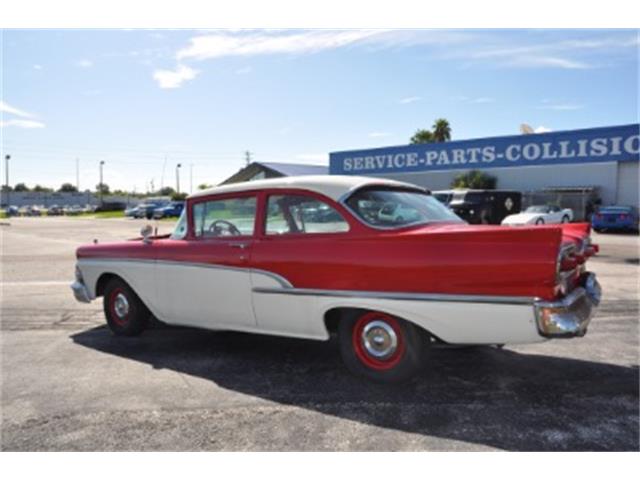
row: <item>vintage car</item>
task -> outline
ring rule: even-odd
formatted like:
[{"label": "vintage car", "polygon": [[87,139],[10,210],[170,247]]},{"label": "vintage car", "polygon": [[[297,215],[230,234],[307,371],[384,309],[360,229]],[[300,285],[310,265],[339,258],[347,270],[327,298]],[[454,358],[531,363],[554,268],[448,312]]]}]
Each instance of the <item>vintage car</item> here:
[{"label": "vintage car", "polygon": [[574,219],[573,209],[567,208],[563,209],[556,205],[533,205],[526,208],[524,212],[508,216],[502,221],[502,225],[540,225],[547,224],[568,223]]},{"label": "vintage car", "polygon": [[[78,301],[87,302],[102,296],[107,323],[115,335],[137,335],[143,331],[151,315],[169,324],[219,330],[232,330],[322,340],[337,336],[344,362],[351,371],[379,381],[406,380],[423,365],[427,352],[436,345],[502,344],[537,342],[552,338],[583,336],[601,296],[595,275],[586,271],[585,261],[599,250],[589,242],[589,224],[515,228],[468,225],[420,187],[395,181],[351,176],[309,176],[264,180],[220,186],[190,196],[172,235],[152,236],[148,225],[141,238],[119,243],[92,244],[77,248],[76,278],[71,287]],[[383,206],[392,203],[417,211],[419,216],[403,223],[380,215]]]}]

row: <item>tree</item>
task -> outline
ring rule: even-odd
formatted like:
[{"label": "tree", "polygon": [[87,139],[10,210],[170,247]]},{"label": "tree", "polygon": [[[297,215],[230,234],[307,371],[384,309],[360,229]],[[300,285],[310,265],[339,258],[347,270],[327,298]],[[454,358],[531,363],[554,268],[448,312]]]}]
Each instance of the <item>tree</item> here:
[{"label": "tree", "polygon": [[436,119],[432,127],[432,133],[434,142],[445,142],[451,140],[451,128],[449,123],[445,118]]},{"label": "tree", "polygon": [[37,184],[33,187],[32,191],[35,192],[39,192],[44,193],[50,192],[54,191],[50,188],[42,186],[38,184]]},{"label": "tree", "polygon": [[496,188],[497,182],[497,178],[486,173],[474,170],[459,174],[455,177],[451,184],[451,188],[464,188],[475,189],[492,190]]},{"label": "tree", "polygon": [[187,195],[187,193],[173,193],[171,196],[171,200],[174,201],[183,201],[186,199]]},{"label": "tree", "polygon": [[2,185],[1,190],[3,192],[12,192],[13,190],[13,188],[9,185]]},{"label": "tree", "polygon": [[70,183],[63,183],[59,189],[58,191],[61,192],[77,192],[77,187]]},{"label": "tree", "polygon": [[166,196],[171,196],[175,194],[177,192],[172,187],[168,186],[164,187],[157,192],[159,195]]},{"label": "tree", "polygon": [[14,186],[14,191],[17,192],[28,192],[29,190],[25,183],[19,183]]},{"label": "tree", "polygon": [[412,144],[436,143],[449,141],[451,138],[451,128],[449,123],[445,118],[440,118],[435,120],[431,130],[425,129],[420,129],[411,137],[410,142]]},{"label": "tree", "polygon": [[97,193],[108,194],[110,193],[110,189],[108,185],[109,184],[103,183],[98,183],[95,188]]},{"label": "tree", "polygon": [[211,188],[213,185],[205,183],[198,185],[198,190],[203,190]]},{"label": "tree", "polygon": [[424,129],[420,129],[411,137],[410,142],[412,144],[417,144],[434,143],[434,138],[433,134],[430,130]]}]

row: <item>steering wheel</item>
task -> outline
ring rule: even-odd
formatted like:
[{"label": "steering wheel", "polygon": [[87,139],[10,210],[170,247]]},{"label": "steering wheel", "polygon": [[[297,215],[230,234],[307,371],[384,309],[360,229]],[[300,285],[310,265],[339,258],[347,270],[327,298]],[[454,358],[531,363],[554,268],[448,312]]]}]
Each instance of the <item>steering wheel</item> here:
[{"label": "steering wheel", "polygon": [[208,229],[209,233],[215,236],[241,236],[242,234],[238,228],[232,223],[228,221],[224,220],[216,220],[210,225]]}]

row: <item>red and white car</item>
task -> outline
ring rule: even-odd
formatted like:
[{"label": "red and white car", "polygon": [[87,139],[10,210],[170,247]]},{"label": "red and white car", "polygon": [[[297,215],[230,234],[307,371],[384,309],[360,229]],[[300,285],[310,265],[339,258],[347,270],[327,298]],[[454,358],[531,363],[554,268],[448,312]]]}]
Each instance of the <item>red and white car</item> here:
[{"label": "red and white car", "polygon": [[[166,323],[217,330],[233,330],[323,340],[337,333],[344,362],[351,371],[381,381],[405,380],[422,365],[427,351],[437,344],[497,344],[539,342],[549,338],[583,336],[600,298],[600,288],[593,274],[586,271],[584,262],[599,249],[589,241],[589,224],[515,228],[467,224],[420,187],[395,181],[351,176],[308,176],[257,181],[217,187],[191,195],[172,235],[153,238],[148,230],[140,239],[118,243],[86,245],[77,249],[76,281],[71,285],[77,299],[85,303],[102,296],[107,323],[116,335],[139,335],[152,315]],[[391,203],[412,214],[400,218],[379,213]]]}]

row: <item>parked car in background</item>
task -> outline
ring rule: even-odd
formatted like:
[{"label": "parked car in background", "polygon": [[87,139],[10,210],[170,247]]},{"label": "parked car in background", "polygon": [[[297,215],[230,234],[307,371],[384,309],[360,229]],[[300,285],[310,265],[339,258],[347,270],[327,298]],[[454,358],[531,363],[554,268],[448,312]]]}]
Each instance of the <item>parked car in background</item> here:
[{"label": "parked car in background", "polygon": [[75,216],[80,214],[83,213],[83,209],[80,205],[76,204],[77,205],[68,206],[63,209],[65,215]]},{"label": "parked car in background", "polygon": [[173,201],[168,204],[155,209],[154,208],[153,215],[153,219],[159,219],[173,217],[179,217],[184,207],[184,202],[178,201]]},{"label": "parked car in background", "polygon": [[533,205],[526,208],[524,212],[508,216],[502,221],[502,225],[508,225],[512,226],[523,225],[538,225],[547,224],[568,223],[572,221],[574,217],[573,210],[569,208],[563,209],[556,205]]},{"label": "parked car in background", "polygon": [[611,206],[600,207],[598,211],[592,215],[592,227],[596,232],[609,231],[639,231],[639,217],[638,208],[634,206],[624,206],[615,205]]},{"label": "parked car in background", "polygon": [[398,203],[387,203],[382,207],[378,213],[378,218],[392,224],[401,224],[406,225],[420,220],[421,218],[420,214],[417,208],[410,205],[406,205]]},{"label": "parked car in background", "polygon": [[[565,224],[543,228],[525,227],[478,226],[468,225],[419,186],[389,180],[352,176],[307,176],[272,179],[225,185],[191,194],[171,236],[153,236],[150,224],[143,229],[141,238],[126,242],[84,245],[77,249],[76,280],[71,286],[77,301],[88,302],[102,296],[107,323],[115,335],[134,336],[145,330],[151,316],[170,324],[217,330],[232,330],[322,340],[337,336],[343,361],[351,371],[377,381],[402,381],[417,372],[428,360],[427,351],[437,345],[529,343],[584,335],[601,296],[596,276],[586,270],[586,261],[599,250],[589,242],[590,224]],[[416,213],[402,222],[384,212],[388,204],[390,212],[409,211]]]},{"label": "parked car in background", "polygon": [[56,216],[63,215],[63,208],[56,204],[50,206],[47,210],[47,215],[50,216]]},{"label": "parked car in background", "polygon": [[158,208],[162,207],[166,205],[166,203],[154,202],[141,203],[143,204],[138,205],[137,209],[134,214],[134,218],[140,218],[153,219],[154,211]]},{"label": "parked car in background", "polygon": [[136,218],[136,213],[138,209],[138,208],[137,204],[136,206],[129,207],[124,210],[124,213],[125,217],[129,217]]},{"label": "parked car in background", "polygon": [[521,208],[522,192],[501,190],[454,190],[452,199],[449,204],[449,208],[457,215],[472,224],[491,224],[500,225],[503,219],[509,215],[520,212]]},{"label": "parked car in background", "polygon": [[13,205],[12,206],[8,206],[5,210],[6,217],[17,216],[19,215],[19,209],[17,206]]}]

